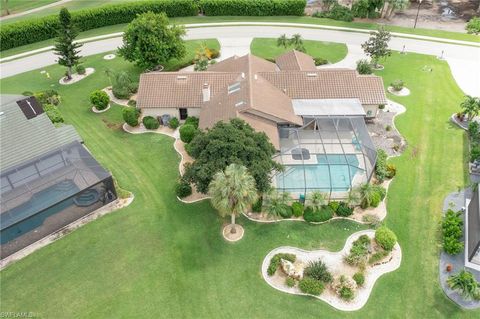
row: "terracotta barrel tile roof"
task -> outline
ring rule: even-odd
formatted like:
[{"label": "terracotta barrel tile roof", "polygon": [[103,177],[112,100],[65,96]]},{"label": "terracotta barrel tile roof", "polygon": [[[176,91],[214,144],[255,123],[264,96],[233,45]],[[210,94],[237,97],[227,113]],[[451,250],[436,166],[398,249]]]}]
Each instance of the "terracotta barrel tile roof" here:
[{"label": "terracotta barrel tile roof", "polygon": [[289,70],[296,71],[317,71],[315,63],[312,57],[306,54],[296,50],[291,50],[277,57],[275,61],[280,70],[285,71]]}]

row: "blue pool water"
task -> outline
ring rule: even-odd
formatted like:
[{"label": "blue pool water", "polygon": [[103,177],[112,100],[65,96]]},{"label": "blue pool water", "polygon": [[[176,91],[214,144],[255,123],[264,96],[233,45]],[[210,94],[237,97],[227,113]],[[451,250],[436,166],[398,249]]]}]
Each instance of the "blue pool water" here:
[{"label": "blue pool water", "polygon": [[[349,191],[352,180],[357,172],[362,171],[358,167],[359,163],[357,156],[352,154],[344,156],[343,154],[329,154],[327,155],[317,155],[318,164],[304,165],[296,165],[286,166],[284,172],[276,176],[277,188],[293,191],[301,191],[306,187],[310,189],[318,189],[325,192],[329,191],[331,186],[332,191]],[[330,163],[330,170],[327,164]]]}]

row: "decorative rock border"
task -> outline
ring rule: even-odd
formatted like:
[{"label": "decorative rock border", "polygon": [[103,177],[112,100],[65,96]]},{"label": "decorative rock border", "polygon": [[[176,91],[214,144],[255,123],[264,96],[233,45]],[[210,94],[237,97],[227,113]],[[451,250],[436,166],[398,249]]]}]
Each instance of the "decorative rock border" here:
[{"label": "decorative rock border", "polygon": [[0,270],[2,270],[11,264],[19,260],[65,236],[84,225],[89,223],[103,216],[128,206],[134,201],[134,194],[130,192],[130,197],[122,199],[118,198],[114,201],[67,225],[47,236],[35,242],[0,261]]},{"label": "decorative rock border", "polygon": [[365,271],[365,284],[361,287],[357,288],[355,299],[349,302],[341,299],[334,292],[327,288],[324,291],[320,296],[316,296],[308,294],[302,293],[298,287],[287,287],[283,282],[279,283],[274,276],[268,276],[267,270],[271,259],[276,253],[291,253],[296,255],[298,259],[306,262],[321,258],[330,269],[349,268],[349,272],[356,272],[356,267],[352,267],[344,264],[343,261],[344,256],[348,253],[351,248],[354,241],[362,235],[367,235],[373,239],[375,232],[372,230],[365,230],[353,234],[347,238],[344,248],[340,251],[336,252],[332,252],[325,250],[318,250],[310,251],[288,246],[279,247],[269,252],[264,259],[261,268],[262,275],[265,281],[272,287],[280,291],[291,294],[309,296],[322,300],[339,310],[346,311],[353,311],[361,309],[367,302],[369,297],[378,278],[387,273],[394,271],[401,266],[402,252],[398,242],[392,251],[391,258],[386,262],[368,266]]},{"label": "decorative rock border", "polygon": [[87,77],[95,72],[95,69],[93,68],[86,68],[85,70],[85,74],[79,75],[81,74],[76,73],[72,74],[72,79],[68,81],[65,80],[65,77],[63,77],[59,80],[59,84],[64,85],[70,85],[75,83]]},{"label": "decorative rock border", "polygon": [[111,105],[110,104],[103,110],[99,110],[94,106],[93,105],[91,109],[92,111],[93,112],[99,114],[99,113],[103,113],[110,109]]},{"label": "decorative rock border", "polygon": [[390,85],[387,89],[389,93],[390,93],[397,96],[406,96],[410,95],[411,92],[410,91],[408,88],[404,87],[399,91],[397,91],[391,86]]},{"label": "decorative rock border", "polygon": [[227,224],[222,230],[222,234],[225,240],[229,241],[230,242],[236,242],[242,239],[244,235],[244,229],[241,225],[237,224],[235,225],[236,231],[236,233],[234,234],[230,233],[232,226],[232,224]]},{"label": "decorative rock border", "polygon": [[103,59],[106,60],[111,60],[117,57],[116,56],[115,54],[108,54],[104,56]]}]

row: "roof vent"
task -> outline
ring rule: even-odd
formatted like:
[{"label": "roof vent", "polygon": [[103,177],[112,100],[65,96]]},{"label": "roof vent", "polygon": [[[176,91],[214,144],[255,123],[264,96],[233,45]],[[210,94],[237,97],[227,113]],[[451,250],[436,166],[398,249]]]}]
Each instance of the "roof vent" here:
[{"label": "roof vent", "polygon": [[317,77],[317,73],[307,73],[307,75],[306,73],[307,77]]},{"label": "roof vent", "polygon": [[187,78],[187,76],[185,76],[181,75],[182,76],[178,75],[180,76],[177,76],[177,80],[186,80]]},{"label": "roof vent", "polygon": [[235,107],[239,107],[246,104],[246,102],[245,101],[241,101],[237,103],[236,102]]},{"label": "roof vent", "polygon": [[254,74],[254,79],[257,80],[258,78],[257,74]]},{"label": "roof vent", "polygon": [[202,91],[203,102],[207,102],[210,101],[211,94],[210,87],[208,83],[204,83],[202,90]]},{"label": "roof vent", "polygon": [[240,90],[240,82],[237,82],[233,84],[228,86],[228,94],[231,94]]},{"label": "roof vent", "polygon": [[243,71],[241,74],[242,79],[246,78],[245,77],[245,73]]}]

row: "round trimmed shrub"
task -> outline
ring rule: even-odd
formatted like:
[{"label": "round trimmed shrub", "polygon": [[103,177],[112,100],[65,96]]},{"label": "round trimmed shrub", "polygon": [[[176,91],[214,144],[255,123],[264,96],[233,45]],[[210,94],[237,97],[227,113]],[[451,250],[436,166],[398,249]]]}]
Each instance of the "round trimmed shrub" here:
[{"label": "round trimmed shrub", "polygon": [[292,202],[292,208],[293,214],[295,217],[299,217],[303,215],[304,207],[302,203],[298,202],[294,202],[293,204]]},{"label": "round trimmed shrub", "polygon": [[287,277],[285,281],[285,283],[287,286],[288,287],[294,287],[295,285],[295,280],[291,277]]},{"label": "round trimmed shrub", "polygon": [[338,207],[336,213],[338,216],[347,217],[352,215],[353,213],[353,208],[349,206],[348,205],[348,204],[344,202],[340,202]]},{"label": "round trimmed shrub", "polygon": [[392,82],[391,85],[394,91],[401,91],[404,87],[404,82],[401,80],[396,80]]},{"label": "round trimmed shrub", "polygon": [[196,129],[198,129],[199,123],[199,119],[198,117],[190,116],[191,117],[187,117],[187,119],[185,121],[184,125],[191,125]]},{"label": "round trimmed shrub", "polygon": [[84,75],[86,72],[86,70],[84,66],[80,64],[78,65],[77,65],[75,69],[76,69],[76,72],[80,75]]},{"label": "round trimmed shrub", "polygon": [[175,117],[173,117],[169,120],[169,124],[168,124],[171,129],[175,129],[178,128],[179,124],[179,120]]},{"label": "round trimmed shrub", "polygon": [[385,226],[380,226],[375,232],[375,239],[378,244],[384,249],[388,251],[391,251],[395,245],[397,241],[397,238],[395,234],[390,229]]},{"label": "round trimmed shrub", "polygon": [[282,204],[283,208],[279,210],[279,213],[282,218],[291,218],[293,214],[293,212],[292,207],[288,206],[287,204]]},{"label": "round trimmed shrub", "polygon": [[299,289],[304,293],[314,295],[319,295],[323,292],[324,288],[324,284],[320,281],[309,277],[304,277],[299,283]]},{"label": "round trimmed shrub", "polygon": [[176,187],[175,192],[176,190],[176,194],[179,198],[183,198],[188,196],[192,194],[192,188],[190,184],[186,181],[185,180],[181,180],[177,183]]},{"label": "round trimmed shrub", "polygon": [[332,201],[328,203],[328,206],[332,209],[334,213],[336,213],[340,204],[340,203],[336,201]]},{"label": "round trimmed shrub", "polygon": [[90,101],[93,106],[98,110],[103,110],[107,108],[110,101],[110,99],[107,93],[101,90],[97,90],[93,92],[92,92],[90,96]]},{"label": "round trimmed shrub", "polygon": [[354,278],[353,279],[359,287],[363,286],[363,285],[365,281],[365,277],[363,273],[359,272],[358,272],[354,274],[352,278]]},{"label": "round trimmed shrub", "polygon": [[130,126],[134,127],[138,125],[138,119],[140,115],[140,111],[133,107],[125,107],[122,112],[123,118],[126,123]]},{"label": "round trimmed shrub", "polygon": [[192,124],[185,124],[181,126],[179,130],[180,134],[180,138],[182,142],[187,143],[187,144],[191,142],[195,136],[197,130],[196,129]]},{"label": "round trimmed shrub", "polygon": [[145,116],[142,121],[143,125],[144,123],[145,128],[150,129],[158,129],[159,125],[159,121],[154,117],[150,116]]},{"label": "round trimmed shrub", "polygon": [[325,59],[320,57],[316,57],[315,59],[314,57],[314,62],[316,66],[328,64],[329,63],[328,60]]},{"label": "round trimmed shrub", "polygon": [[376,192],[372,194],[370,200],[370,206],[373,207],[378,207],[382,199],[381,198],[381,194],[377,192]]}]

